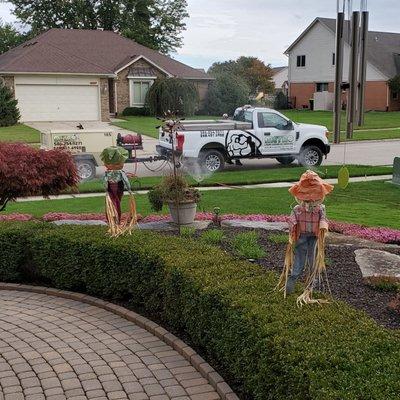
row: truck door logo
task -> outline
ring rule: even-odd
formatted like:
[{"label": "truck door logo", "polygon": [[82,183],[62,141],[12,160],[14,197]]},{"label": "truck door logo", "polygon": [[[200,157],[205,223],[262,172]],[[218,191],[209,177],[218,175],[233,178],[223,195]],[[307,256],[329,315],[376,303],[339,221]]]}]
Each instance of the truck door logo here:
[{"label": "truck door logo", "polygon": [[279,136],[266,136],[264,139],[265,143],[264,144],[266,149],[272,149],[278,147],[282,150],[290,150],[294,149],[295,138],[294,135],[287,134],[289,135]]},{"label": "truck door logo", "polygon": [[232,132],[228,131],[225,140],[225,146],[228,153],[230,157],[234,157],[255,156],[261,155],[260,148],[262,143],[256,136],[251,133],[246,131],[242,131],[238,134],[237,131]]}]

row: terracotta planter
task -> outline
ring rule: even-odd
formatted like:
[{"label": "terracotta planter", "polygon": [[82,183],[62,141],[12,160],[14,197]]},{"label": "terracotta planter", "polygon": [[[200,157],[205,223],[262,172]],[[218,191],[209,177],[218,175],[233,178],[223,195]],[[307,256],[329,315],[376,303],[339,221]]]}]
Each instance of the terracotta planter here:
[{"label": "terracotta planter", "polygon": [[179,216],[179,223],[182,225],[188,225],[193,223],[196,215],[197,204],[192,202],[190,203],[179,203],[179,207],[177,208],[175,203],[171,202],[168,204],[171,216],[174,223],[178,224],[178,214]]}]

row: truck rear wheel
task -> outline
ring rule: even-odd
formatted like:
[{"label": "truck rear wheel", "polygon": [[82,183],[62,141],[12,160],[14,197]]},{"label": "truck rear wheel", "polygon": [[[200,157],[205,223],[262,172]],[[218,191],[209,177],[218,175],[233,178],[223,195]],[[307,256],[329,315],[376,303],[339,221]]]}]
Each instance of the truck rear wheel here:
[{"label": "truck rear wheel", "polygon": [[282,157],[277,157],[276,160],[283,165],[288,165],[292,163],[295,159],[295,157],[289,156],[284,156]]},{"label": "truck rear wheel", "polygon": [[224,169],[225,159],[223,155],[220,151],[216,150],[206,150],[201,153],[200,160],[201,167],[205,170],[203,171],[211,173],[222,171]]},{"label": "truck rear wheel", "polygon": [[77,169],[79,178],[83,181],[87,181],[93,179],[96,175],[96,167],[93,161],[89,160],[79,160],[75,161]]},{"label": "truck rear wheel", "polygon": [[322,162],[323,158],[323,154],[320,148],[316,146],[312,145],[308,146],[306,146],[301,149],[300,153],[299,162],[302,166],[307,167],[315,167],[319,166]]}]

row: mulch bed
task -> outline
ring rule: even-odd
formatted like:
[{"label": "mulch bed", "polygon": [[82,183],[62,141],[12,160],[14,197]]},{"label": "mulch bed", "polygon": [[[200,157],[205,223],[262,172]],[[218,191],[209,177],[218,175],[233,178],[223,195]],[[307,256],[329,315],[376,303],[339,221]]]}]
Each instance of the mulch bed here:
[{"label": "mulch bed", "polygon": [[[327,270],[328,279],[332,295],[335,300],[341,300],[354,307],[365,312],[379,324],[388,328],[395,329],[400,329],[400,315],[388,308],[388,304],[396,297],[396,293],[392,291],[385,291],[381,289],[373,287],[363,282],[361,271],[355,260],[354,250],[362,247],[357,245],[347,246],[332,246],[328,245],[326,249],[326,256],[328,265]],[[267,269],[280,273],[283,266],[286,244],[282,243],[275,243],[268,239],[268,235],[278,234],[282,235],[282,232],[267,231],[262,229],[256,229],[260,236],[260,243],[266,252],[265,258],[254,261]],[[229,244],[229,239],[233,237],[238,233],[248,231],[248,229],[242,228],[224,228],[225,235],[228,240],[225,240],[221,247],[230,253],[232,250]],[[400,255],[400,249],[390,249],[384,248],[383,250]],[[201,234],[198,231],[196,235]]]},{"label": "mulch bed", "polygon": [[[396,329],[400,329],[400,316],[388,309],[389,302],[395,297],[395,293],[381,290],[368,285],[363,282],[361,271],[355,260],[354,250],[361,247],[355,246],[327,246],[326,251],[328,280],[333,298],[337,300],[341,300],[356,308],[365,312],[379,324],[389,328]],[[261,242],[267,253],[266,258],[256,261],[267,269],[281,272],[284,260],[286,244],[277,244],[268,240],[268,235],[273,232],[259,231]],[[400,255],[400,251],[395,249],[384,250]]]}]

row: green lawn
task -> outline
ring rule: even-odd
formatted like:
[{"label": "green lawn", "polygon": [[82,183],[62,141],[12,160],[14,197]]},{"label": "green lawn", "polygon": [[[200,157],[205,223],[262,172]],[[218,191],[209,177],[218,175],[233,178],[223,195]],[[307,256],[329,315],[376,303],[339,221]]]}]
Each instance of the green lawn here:
[{"label": "green lawn", "polygon": [[[158,138],[158,132],[156,127],[159,126],[162,122],[153,117],[135,116],[130,116],[126,117],[121,117],[126,120],[122,122],[116,122],[112,124],[122,128],[133,131],[140,134],[156,138]],[[221,117],[209,116],[193,116],[188,118],[189,120],[215,119]]]},{"label": "green lawn", "polygon": [[[333,113],[330,111],[321,111],[299,110],[281,110],[282,113],[295,122],[322,125],[326,126],[329,130],[333,130]],[[365,114],[365,125],[361,127],[355,127],[355,129],[365,130],[366,129],[393,128],[400,127],[400,112],[369,112]],[[341,130],[345,132],[346,126],[346,116],[345,112],[342,112],[342,119]],[[400,138],[400,131],[399,136]]]},{"label": "green lawn", "polygon": [[[353,140],[394,139],[400,138],[400,116],[400,112],[368,112],[365,117],[365,125],[362,127],[354,127],[360,132],[355,132]],[[292,110],[285,110],[280,111],[295,122],[315,124],[325,126],[332,132],[333,117],[332,112],[328,111]],[[133,116],[131,117],[124,117],[126,121],[113,123],[115,125],[150,137],[158,138],[158,133],[155,127],[160,125],[160,121],[152,117]],[[215,119],[220,118],[213,116],[194,116],[189,119]],[[344,111],[342,117],[342,131],[344,131],[346,126],[346,119]],[[341,140],[345,140],[345,135],[343,132]],[[374,131],[365,131],[369,129],[378,129]],[[387,129],[389,128],[399,128],[399,129]]]},{"label": "green lawn", "polygon": [[[268,183],[286,181],[292,182],[298,180],[300,175],[307,169],[303,167],[281,167],[272,169],[264,169],[241,171],[243,170],[227,171],[216,173],[199,183],[189,177],[189,181],[191,185],[209,186],[228,185],[239,185]],[[380,166],[349,165],[348,168],[351,177],[364,176],[385,175],[392,174],[392,167]],[[144,177],[137,180],[131,179],[131,182],[135,190],[142,189],[148,189],[159,183],[161,177]],[[104,191],[103,180],[93,180],[79,184],[79,193],[99,192]],[[339,170],[342,166],[323,166],[316,170],[323,178],[337,178]]]},{"label": "green lawn", "polygon": [[23,142],[33,144],[38,144],[40,141],[40,132],[26,125],[22,124],[18,124],[10,127],[0,127],[0,142]]},{"label": "green lawn", "polygon": [[[370,226],[383,226],[400,229],[400,187],[382,181],[352,183],[345,191],[336,187],[332,195],[328,197],[326,201],[328,216],[334,220],[358,223]],[[203,211],[212,211],[215,206],[220,207],[222,213],[250,214],[255,213],[278,214],[289,214],[294,201],[287,188],[255,189],[238,189],[203,192],[202,200],[199,208]],[[39,217],[48,212],[64,212],[77,213],[104,212],[104,197],[84,198],[64,200],[50,200],[31,202],[12,203],[7,208],[7,213],[16,212],[33,214],[34,216]],[[138,212],[143,215],[152,214],[146,195],[137,195],[137,202]],[[125,209],[127,206],[127,198],[125,195],[124,202]]]},{"label": "green lawn", "polygon": [[[358,130],[354,131],[353,138],[349,141],[368,140],[375,140],[396,139],[400,139],[400,128],[397,129],[393,129],[373,130],[368,131],[362,130]],[[346,140],[346,135],[342,131],[341,136],[342,142]],[[331,135],[330,140],[333,141],[333,135]]]}]

